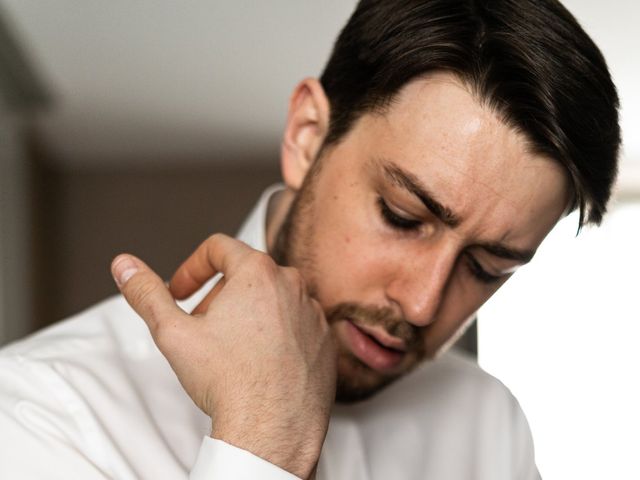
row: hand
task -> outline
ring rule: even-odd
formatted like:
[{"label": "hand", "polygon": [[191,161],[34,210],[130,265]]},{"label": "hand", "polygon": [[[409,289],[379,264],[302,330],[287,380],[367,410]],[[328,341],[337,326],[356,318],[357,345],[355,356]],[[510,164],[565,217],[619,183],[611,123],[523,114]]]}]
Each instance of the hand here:
[{"label": "hand", "polygon": [[[271,257],[227,236],[217,234],[206,240],[176,272],[168,289],[159,277],[140,260],[129,255],[118,256],[112,263],[112,272],[123,295],[148,326],[155,342],[172,367],[183,387],[197,405],[213,419],[212,436],[249,451],[303,478],[307,478],[315,468],[327,430],[330,411],[335,395],[336,373],[336,351],[329,327],[319,304],[308,296],[304,280],[295,268],[277,266]],[[180,299],[187,297],[219,271],[225,276],[191,315],[185,313],[175,303],[173,296]]]}]

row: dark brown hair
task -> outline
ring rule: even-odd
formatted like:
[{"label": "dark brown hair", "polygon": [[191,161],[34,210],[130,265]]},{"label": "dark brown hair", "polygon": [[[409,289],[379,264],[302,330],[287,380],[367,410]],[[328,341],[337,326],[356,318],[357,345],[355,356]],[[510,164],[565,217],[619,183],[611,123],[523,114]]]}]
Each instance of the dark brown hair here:
[{"label": "dark brown hair", "polygon": [[435,71],[452,71],[469,85],[482,101],[499,113],[506,123],[526,135],[534,151],[557,160],[567,169],[573,188],[572,209],[580,209],[580,226],[588,222],[599,224],[602,220],[616,175],[620,138],[617,94],[601,52],[571,14],[559,2],[552,0],[361,0],[337,40],[321,79],[331,107],[330,123],[325,146],[338,143],[363,113],[383,110],[408,81]]}]

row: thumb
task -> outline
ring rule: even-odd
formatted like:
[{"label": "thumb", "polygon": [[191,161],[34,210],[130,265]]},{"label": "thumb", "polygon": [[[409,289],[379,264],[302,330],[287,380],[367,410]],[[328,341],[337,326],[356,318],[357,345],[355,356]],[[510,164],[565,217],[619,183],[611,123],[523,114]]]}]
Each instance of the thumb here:
[{"label": "thumb", "polygon": [[157,330],[166,322],[173,321],[177,318],[188,317],[176,304],[166,285],[158,275],[141,260],[131,255],[121,254],[112,261],[111,270],[114,279],[119,289],[129,304],[146,323],[155,339]]}]

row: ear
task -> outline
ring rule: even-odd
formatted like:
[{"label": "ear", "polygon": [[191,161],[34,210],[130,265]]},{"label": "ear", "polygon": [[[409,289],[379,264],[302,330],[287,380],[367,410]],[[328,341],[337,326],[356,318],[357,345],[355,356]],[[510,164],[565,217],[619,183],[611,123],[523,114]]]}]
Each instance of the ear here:
[{"label": "ear", "polygon": [[327,133],[329,118],[329,105],[328,100],[319,81],[313,78],[307,78],[300,82],[294,90],[290,98],[288,114],[281,150],[281,165],[282,175],[286,186],[296,191],[300,188],[316,157]]}]

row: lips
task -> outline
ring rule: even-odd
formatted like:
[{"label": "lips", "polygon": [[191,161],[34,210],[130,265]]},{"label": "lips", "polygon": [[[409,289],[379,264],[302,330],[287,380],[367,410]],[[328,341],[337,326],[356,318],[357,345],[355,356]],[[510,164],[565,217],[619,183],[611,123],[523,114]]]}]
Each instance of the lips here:
[{"label": "lips", "polygon": [[389,335],[385,332],[379,330],[373,327],[364,326],[360,327],[347,320],[345,323],[346,339],[351,351],[355,356],[372,369],[384,372],[389,372],[395,369],[403,361],[405,354],[405,348],[402,341]]},{"label": "lips", "polygon": [[390,349],[395,350],[402,352],[406,352],[407,349],[404,341],[396,337],[391,336],[385,329],[368,326],[355,326],[369,336],[374,338],[378,343],[385,347]]}]

